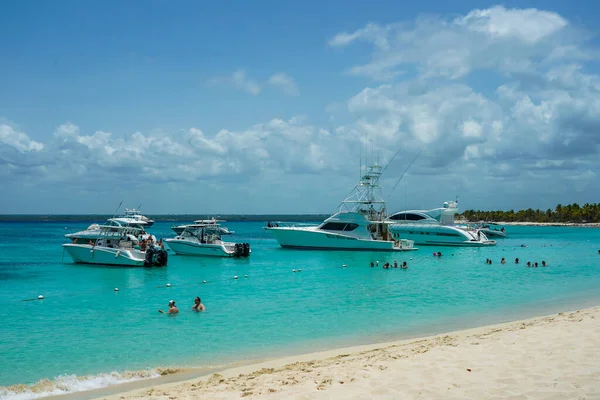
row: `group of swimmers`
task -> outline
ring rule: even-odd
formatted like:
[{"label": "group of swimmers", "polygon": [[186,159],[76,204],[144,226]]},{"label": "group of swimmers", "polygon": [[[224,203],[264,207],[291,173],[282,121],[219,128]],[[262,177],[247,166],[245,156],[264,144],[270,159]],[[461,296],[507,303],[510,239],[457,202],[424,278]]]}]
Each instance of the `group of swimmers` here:
[{"label": "group of swimmers", "polygon": [[[170,300],[168,304],[169,309],[166,312],[160,309],[158,311],[159,313],[168,314],[175,314],[179,313],[179,310],[176,304],[175,300]],[[194,300],[194,305],[192,306],[192,310],[197,312],[201,312],[206,310],[205,306],[201,301],[200,297],[197,296]]]},{"label": "group of swimmers", "polygon": [[[536,268],[539,266],[538,262],[533,263],[528,261],[526,265],[527,267],[531,267]],[[541,263],[542,268],[543,267],[547,267],[549,265],[546,263],[547,262],[543,260]],[[492,260],[488,258],[486,258],[486,264],[492,264]],[[506,259],[503,257],[501,260],[501,264],[506,264]],[[514,262],[515,264],[519,264],[519,258],[515,258]]]},{"label": "group of swimmers", "polygon": [[[384,264],[382,267],[384,269],[397,268],[406,269],[408,268],[407,263],[406,261],[403,261],[402,265],[399,265],[396,260],[395,260],[392,266],[389,262]],[[379,266],[379,261],[373,262],[373,260],[370,264],[370,267],[373,268],[376,266]]]}]

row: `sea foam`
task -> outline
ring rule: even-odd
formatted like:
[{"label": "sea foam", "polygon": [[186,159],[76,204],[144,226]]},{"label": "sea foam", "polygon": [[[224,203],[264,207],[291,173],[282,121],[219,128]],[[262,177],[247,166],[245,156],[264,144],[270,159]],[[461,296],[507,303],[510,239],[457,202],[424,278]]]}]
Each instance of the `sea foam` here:
[{"label": "sea foam", "polygon": [[158,369],[153,369],[134,371],[104,373],[96,375],[77,376],[75,375],[61,375],[52,380],[43,379],[31,385],[20,384],[9,386],[0,386],[0,400],[26,400],[44,397],[84,391],[102,388],[114,385],[146,379],[155,378],[177,372],[177,370],[171,369]]}]

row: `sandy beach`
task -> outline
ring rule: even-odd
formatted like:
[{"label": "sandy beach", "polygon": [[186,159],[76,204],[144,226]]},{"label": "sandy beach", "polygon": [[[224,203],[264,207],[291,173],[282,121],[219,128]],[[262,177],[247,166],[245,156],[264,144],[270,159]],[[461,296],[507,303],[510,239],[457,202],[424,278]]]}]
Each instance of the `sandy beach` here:
[{"label": "sandy beach", "polygon": [[497,225],[516,226],[546,226],[577,227],[600,228],[600,223],[553,223],[531,222],[496,222]]},{"label": "sandy beach", "polygon": [[362,346],[275,360],[234,368],[210,375],[177,382],[125,392],[103,398],[109,400],[156,399],[193,399],[198,398],[221,399],[257,398],[280,399],[370,398],[397,399],[600,399],[600,307],[587,309],[423,338],[376,345]]}]

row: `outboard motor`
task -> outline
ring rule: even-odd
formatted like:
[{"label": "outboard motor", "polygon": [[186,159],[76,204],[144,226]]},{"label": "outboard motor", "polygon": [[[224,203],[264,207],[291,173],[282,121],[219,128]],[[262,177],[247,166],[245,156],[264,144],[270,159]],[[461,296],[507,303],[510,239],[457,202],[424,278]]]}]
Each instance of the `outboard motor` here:
[{"label": "outboard motor", "polygon": [[154,260],[154,265],[161,267],[166,266],[168,261],[168,254],[166,250],[164,249],[159,249],[156,253],[155,262]]},{"label": "outboard motor", "polygon": [[244,243],[243,246],[243,255],[244,257],[248,257],[250,254],[250,247],[249,243]]},{"label": "outboard motor", "polygon": [[242,257],[243,255],[243,246],[239,243],[235,243],[234,248],[234,257]]},{"label": "outboard motor", "polygon": [[153,265],[153,261],[155,250],[153,246],[149,246],[146,250],[145,252],[145,256],[144,267],[152,267]]}]

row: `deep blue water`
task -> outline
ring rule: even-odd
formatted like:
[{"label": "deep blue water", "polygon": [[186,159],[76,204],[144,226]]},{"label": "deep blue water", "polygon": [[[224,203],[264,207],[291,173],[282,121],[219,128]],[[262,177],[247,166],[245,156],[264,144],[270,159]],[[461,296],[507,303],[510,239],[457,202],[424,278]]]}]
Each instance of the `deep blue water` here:
[{"label": "deep blue water", "polygon": [[[227,223],[237,233],[230,240],[249,242],[253,250],[250,259],[213,259],[170,255],[168,267],[151,269],[76,265],[62,249],[65,234],[86,228],[90,223],[0,223],[0,385],[28,383],[65,374],[86,375],[115,371],[138,370],[159,366],[214,366],[247,359],[317,350],[345,345],[381,341],[490,323],[594,304],[600,292],[600,229],[560,227],[506,227],[510,236],[493,248],[443,248],[422,247],[417,251],[399,254],[357,252],[284,250],[262,229],[263,223]],[[408,261],[409,270],[369,268],[370,261],[384,262]],[[158,237],[171,237],[170,223],[157,223],[149,230]],[[157,313],[175,298],[182,312],[174,317]],[[197,294],[208,307],[204,314],[189,311]],[[525,268],[525,261],[548,261],[548,268]],[[442,251],[444,257],[431,257],[432,251]],[[493,259],[493,265],[485,265],[485,258]],[[24,301],[42,295],[44,300]],[[514,265],[514,257],[519,257],[522,264]],[[502,256],[509,262],[500,265]]]}]

